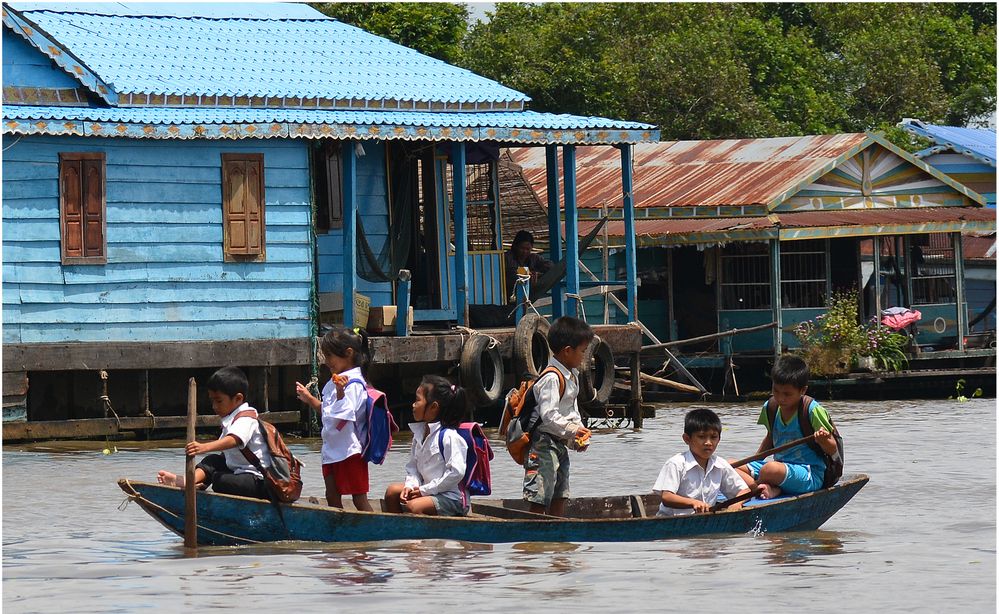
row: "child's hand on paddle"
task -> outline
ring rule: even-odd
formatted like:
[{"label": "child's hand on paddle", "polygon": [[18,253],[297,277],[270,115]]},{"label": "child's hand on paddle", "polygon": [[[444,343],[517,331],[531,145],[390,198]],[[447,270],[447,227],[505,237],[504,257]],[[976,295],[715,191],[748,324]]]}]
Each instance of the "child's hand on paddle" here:
[{"label": "child's hand on paddle", "polygon": [[187,443],[185,449],[187,456],[195,456],[204,453],[204,444],[194,441]]},{"label": "child's hand on paddle", "polygon": [[332,379],[336,389],[337,399],[341,401],[344,397],[344,390],[349,380],[349,377],[339,374],[334,374]]},{"label": "child's hand on paddle", "polygon": [[834,438],[832,434],[824,428],[820,428],[814,432],[814,438],[816,441],[825,452],[830,455],[835,454],[838,449]]},{"label": "child's hand on paddle", "polygon": [[710,511],[711,506],[707,503],[703,501],[697,500],[693,500],[691,506],[695,513],[706,513]]}]

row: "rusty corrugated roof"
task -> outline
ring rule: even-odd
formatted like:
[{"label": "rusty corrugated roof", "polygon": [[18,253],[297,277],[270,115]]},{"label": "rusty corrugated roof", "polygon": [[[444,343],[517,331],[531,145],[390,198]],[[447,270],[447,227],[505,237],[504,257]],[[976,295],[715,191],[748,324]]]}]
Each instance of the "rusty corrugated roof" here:
[{"label": "rusty corrugated roof", "polygon": [[[706,206],[727,205],[766,205],[865,141],[867,134],[843,134],[776,138],[646,143],[634,145],[634,179],[636,207]],[[612,207],[622,207],[620,152],[615,148],[577,146],[577,203],[580,208],[599,208],[603,202]],[[545,149],[524,147],[510,149],[513,161],[523,168],[525,176],[542,201],[547,202]]]},{"label": "rusty corrugated roof", "polygon": [[[897,224],[947,223],[965,221],[996,221],[996,213],[994,209],[972,207],[952,207],[918,208],[845,210],[837,211],[814,211],[774,214],[762,217],[641,219],[635,220],[635,233],[639,236],[658,236],[750,230],[773,228],[844,227],[855,226],[887,226]],[[624,237],[624,221],[615,220],[608,223],[608,235],[612,237]],[[579,234],[586,234],[597,222],[585,221],[579,223]]]}]

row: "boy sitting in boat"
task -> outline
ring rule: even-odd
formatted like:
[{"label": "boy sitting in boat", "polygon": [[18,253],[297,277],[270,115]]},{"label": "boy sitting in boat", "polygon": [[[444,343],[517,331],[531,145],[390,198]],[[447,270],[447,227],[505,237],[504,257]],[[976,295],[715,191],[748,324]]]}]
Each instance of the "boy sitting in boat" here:
[{"label": "boy sitting in boat", "polygon": [[[256,410],[249,406],[245,400],[248,390],[248,380],[243,371],[235,367],[224,367],[213,374],[207,383],[208,394],[214,411],[221,419],[222,433],[216,441],[205,443],[193,441],[186,444],[187,455],[198,455],[212,452],[198,463],[195,470],[195,481],[198,487],[203,489],[210,485],[215,492],[263,499],[269,499],[268,487],[262,475],[240,450],[245,447],[258,458],[263,468],[271,467],[272,461],[265,437],[260,431]],[[158,482],[170,486],[185,487],[185,477],[162,470],[157,475]]]},{"label": "boy sitting in boat", "polygon": [[[665,462],[652,490],[661,496],[661,502],[657,516],[663,517],[708,512],[717,501],[719,493],[730,499],[750,493],[749,487],[737,471],[724,459],[715,454],[721,435],[722,426],[719,418],[713,411],[706,409],[694,409],[685,415],[683,440],[688,446],[688,451],[677,454]],[[742,502],[736,502],[727,509],[737,509],[742,506]]]},{"label": "boy sitting in boat", "polygon": [[757,423],[765,426],[768,432],[761,443],[758,452],[772,449],[805,437],[803,428],[799,422],[799,414],[807,415],[810,428],[806,429],[814,434],[814,443],[803,444],[775,454],[772,461],[754,461],[737,470],[751,488],[760,487],[759,498],[770,499],[784,493],[796,495],[822,489],[826,480],[827,463],[839,462],[841,471],[841,459],[837,443],[833,435],[835,428],[826,410],[815,400],[805,396],[810,370],[803,359],[791,355],[783,355],[776,360],[771,373],[772,385],[772,398],[765,402]]},{"label": "boy sitting in boat", "polygon": [[[553,354],[548,366],[560,372],[549,369],[537,380],[533,387],[541,424],[533,432],[527,458],[525,462],[524,499],[529,502],[531,512],[563,516],[569,494],[569,466],[568,447],[585,452],[591,431],[584,427],[576,401],[579,392],[578,369],[594,333],[583,320],[566,316],[556,319],[548,331],[547,339]],[[564,380],[564,392],[560,391]]]}]

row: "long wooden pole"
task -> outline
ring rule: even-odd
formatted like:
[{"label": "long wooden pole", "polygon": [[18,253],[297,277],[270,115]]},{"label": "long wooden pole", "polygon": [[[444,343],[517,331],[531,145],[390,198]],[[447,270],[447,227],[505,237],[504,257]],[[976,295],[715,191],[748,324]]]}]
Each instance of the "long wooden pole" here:
[{"label": "long wooden pole", "polygon": [[[195,476],[195,457],[187,454],[185,473],[185,527],[184,538],[185,548],[196,549],[197,545],[196,489]],[[188,383],[188,405],[186,441],[185,443],[195,441],[196,436],[197,392],[196,380],[192,376]]]},{"label": "long wooden pole", "polygon": [[753,461],[760,460],[769,456],[772,454],[786,450],[809,442],[813,440],[813,437],[803,437],[778,447],[763,451],[756,454],[731,463],[731,467],[736,467],[741,466]]},{"label": "long wooden pole", "polygon": [[643,351],[647,351],[679,346],[734,335],[762,330],[775,327],[779,324],[776,322],[772,322],[767,324],[744,328],[740,329],[736,328],[721,332],[707,335],[663,343],[645,346],[640,349]]}]

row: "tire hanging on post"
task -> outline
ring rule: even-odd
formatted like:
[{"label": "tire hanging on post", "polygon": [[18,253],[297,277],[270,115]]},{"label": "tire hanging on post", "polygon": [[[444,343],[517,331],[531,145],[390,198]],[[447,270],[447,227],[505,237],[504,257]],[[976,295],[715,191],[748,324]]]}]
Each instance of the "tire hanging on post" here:
[{"label": "tire hanging on post", "polygon": [[614,376],[614,360],[610,346],[598,336],[594,336],[586,350],[580,370],[580,382],[579,403],[587,403],[606,404],[609,400],[613,390]]},{"label": "tire hanging on post", "polygon": [[502,356],[498,346],[492,338],[483,334],[474,334],[465,342],[461,353],[459,369],[462,385],[469,394],[476,406],[491,406],[501,399],[504,374]]},{"label": "tire hanging on post", "polygon": [[536,313],[530,313],[522,317],[515,330],[513,342],[513,361],[514,375],[517,381],[536,378],[547,365],[551,357],[552,352],[548,345],[547,336],[550,325],[546,319]]}]

